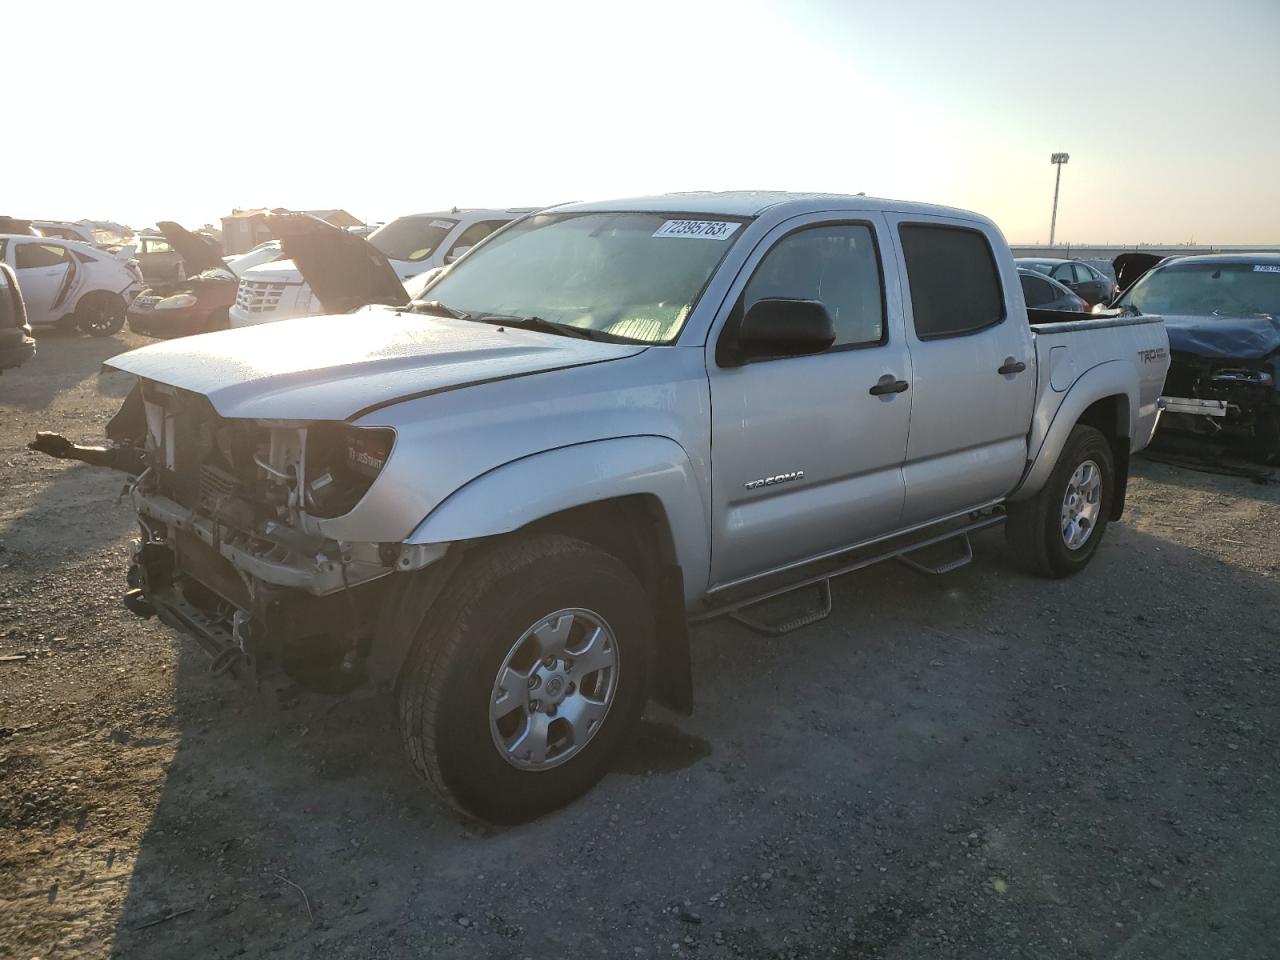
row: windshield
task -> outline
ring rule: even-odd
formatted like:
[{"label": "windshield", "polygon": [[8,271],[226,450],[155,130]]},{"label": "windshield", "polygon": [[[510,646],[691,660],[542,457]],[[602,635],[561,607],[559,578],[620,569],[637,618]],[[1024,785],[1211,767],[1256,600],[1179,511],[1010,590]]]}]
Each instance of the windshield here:
[{"label": "windshield", "polygon": [[1280,316],[1280,263],[1174,263],[1153,270],[1137,282],[1116,304],[1121,307],[1132,307],[1143,313],[1178,315],[1222,315],[1239,316],[1263,314]]},{"label": "windshield", "polygon": [[397,218],[367,236],[368,241],[391,260],[417,262],[429,258],[457,224],[457,220],[427,215]]},{"label": "windshield", "polygon": [[546,214],[527,219],[494,236],[443,275],[423,296],[474,316],[490,314],[540,318],[631,341],[657,344],[671,342],[678,334],[701,293],[740,231],[741,220],[719,217],[714,220],[676,219],[664,214],[624,213]]}]

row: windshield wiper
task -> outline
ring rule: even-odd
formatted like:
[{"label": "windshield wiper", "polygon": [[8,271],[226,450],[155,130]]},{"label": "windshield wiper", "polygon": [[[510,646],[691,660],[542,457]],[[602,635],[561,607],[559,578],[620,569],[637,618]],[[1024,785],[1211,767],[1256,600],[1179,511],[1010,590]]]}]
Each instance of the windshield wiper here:
[{"label": "windshield wiper", "polygon": [[412,312],[425,313],[464,320],[474,319],[470,313],[447,306],[436,299],[431,301],[414,301],[408,306]]},{"label": "windshield wiper", "polygon": [[584,339],[594,340],[598,338],[598,331],[565,323],[546,320],[537,316],[524,316],[493,314],[486,314],[471,318],[482,322],[508,325],[552,334],[574,336]]}]

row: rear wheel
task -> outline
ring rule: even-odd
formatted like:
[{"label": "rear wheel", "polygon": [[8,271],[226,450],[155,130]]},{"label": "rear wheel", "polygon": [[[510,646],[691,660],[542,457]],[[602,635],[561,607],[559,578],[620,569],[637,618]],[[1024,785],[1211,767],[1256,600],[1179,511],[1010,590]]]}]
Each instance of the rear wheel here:
[{"label": "rear wheel", "polygon": [[464,563],[424,623],[399,682],[397,694],[402,737],[413,765],[448,802],[468,814],[500,823],[522,822],[563,806],[589,789],[603,776],[637,723],[648,693],[654,645],[652,617],[644,589],[620,559],[581,541],[553,535],[511,540]]},{"label": "rear wheel", "polygon": [[126,305],[122,299],[114,294],[103,292],[87,294],[80,302],[75,313],[76,324],[83,332],[96,337],[105,337],[113,335],[123,328],[126,317]]},{"label": "rear wheel", "polygon": [[1066,577],[1077,573],[1089,563],[1105,533],[1112,501],[1115,471],[1112,452],[1106,437],[1096,428],[1078,424],[1073,429],[1047,482],[1037,496],[1029,500],[1010,504],[1006,532],[1007,541],[1018,562],[1031,572],[1048,577]]}]

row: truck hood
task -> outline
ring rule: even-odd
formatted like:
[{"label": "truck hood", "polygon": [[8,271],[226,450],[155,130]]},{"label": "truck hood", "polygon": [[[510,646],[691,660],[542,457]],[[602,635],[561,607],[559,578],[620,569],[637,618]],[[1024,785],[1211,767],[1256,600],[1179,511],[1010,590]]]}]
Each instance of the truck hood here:
[{"label": "truck hood", "polygon": [[1262,359],[1280,350],[1280,321],[1265,315],[1239,316],[1211,316],[1163,315],[1171,351],[1213,359],[1246,360]]},{"label": "truck hood", "polygon": [[397,311],[384,307],[371,307],[349,315],[309,317],[156,343],[109,359],[106,366],[206,396],[222,417],[300,420],[350,420],[401,400],[484,383],[625,358],[643,352],[644,346],[589,341],[509,327]]}]

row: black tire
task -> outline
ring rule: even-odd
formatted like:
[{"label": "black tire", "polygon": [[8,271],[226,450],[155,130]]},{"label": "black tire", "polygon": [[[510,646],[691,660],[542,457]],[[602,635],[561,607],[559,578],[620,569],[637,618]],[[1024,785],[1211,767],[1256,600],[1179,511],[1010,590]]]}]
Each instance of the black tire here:
[{"label": "black tire", "polygon": [[127,309],[125,302],[117,295],[106,292],[89,293],[79,302],[75,316],[77,325],[82,332],[95,337],[107,337],[118,333],[125,324]]},{"label": "black tire", "polygon": [[[1105,436],[1098,429],[1085,425],[1075,425],[1046,484],[1034,498],[1009,504],[1006,531],[1007,542],[1017,562],[1027,570],[1041,576],[1057,578],[1072,576],[1087,566],[1105,535],[1114,493],[1115,472],[1112,450]],[[1098,510],[1092,528],[1083,544],[1074,549],[1068,546],[1063,530],[1062,511],[1068,492],[1068,486],[1076,472],[1088,460],[1099,467]]]},{"label": "black tire", "polygon": [[[496,823],[521,823],[563,806],[587,791],[604,775],[635,728],[648,695],[653,667],[654,625],[646,592],[629,569],[618,558],[583,542],[556,534],[507,540],[463,563],[425,620],[399,678],[396,695],[402,739],[413,766],[446,801],[464,813]],[[499,671],[523,634],[552,614],[571,609],[591,612],[606,623],[614,638],[616,661],[613,698],[602,720],[564,760],[548,769],[523,769],[508,761],[491,732],[490,712]]]}]

